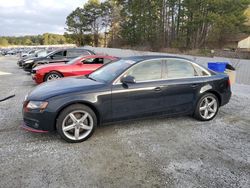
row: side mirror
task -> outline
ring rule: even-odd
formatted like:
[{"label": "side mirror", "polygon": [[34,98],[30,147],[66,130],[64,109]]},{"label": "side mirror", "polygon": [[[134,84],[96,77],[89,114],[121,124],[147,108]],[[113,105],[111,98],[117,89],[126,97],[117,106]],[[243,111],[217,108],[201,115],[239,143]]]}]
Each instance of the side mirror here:
[{"label": "side mirror", "polygon": [[129,76],[126,76],[122,78],[121,77],[121,82],[124,84],[130,84],[128,83],[132,84],[136,83],[135,80],[136,79],[132,76],[128,75]]}]

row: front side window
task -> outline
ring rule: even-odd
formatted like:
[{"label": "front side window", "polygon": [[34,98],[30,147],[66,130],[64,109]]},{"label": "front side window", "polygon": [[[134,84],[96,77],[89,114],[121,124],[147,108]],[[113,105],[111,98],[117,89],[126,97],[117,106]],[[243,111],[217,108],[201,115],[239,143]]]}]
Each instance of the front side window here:
[{"label": "front side window", "polygon": [[63,56],[63,52],[61,51],[62,52],[58,52],[53,55],[55,56]]},{"label": "front side window", "polygon": [[54,54],[53,55],[54,58],[60,58],[64,56],[66,56],[66,51],[60,51],[58,52],[57,52]]},{"label": "front side window", "polygon": [[128,71],[127,75],[133,76],[134,77],[136,82],[145,81],[149,81],[158,80],[162,78],[162,61],[160,60],[153,60],[151,61],[143,62],[138,64],[133,67]]},{"label": "front side window", "polygon": [[89,59],[85,59],[83,62],[83,64],[103,64],[103,58],[87,58]]},{"label": "front side window", "polygon": [[191,63],[184,60],[174,59],[169,59],[171,60],[167,60],[166,67],[165,77],[168,78],[185,78],[197,76],[197,74],[192,64]]}]

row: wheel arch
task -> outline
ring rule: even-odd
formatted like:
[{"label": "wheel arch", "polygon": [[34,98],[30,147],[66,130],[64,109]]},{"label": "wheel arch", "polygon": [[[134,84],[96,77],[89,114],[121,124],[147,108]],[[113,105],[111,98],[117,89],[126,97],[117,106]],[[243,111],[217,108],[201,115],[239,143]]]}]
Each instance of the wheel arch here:
[{"label": "wheel arch", "polygon": [[70,102],[66,104],[65,104],[59,108],[59,110],[57,111],[55,120],[54,125],[55,131],[56,129],[56,123],[59,116],[62,111],[66,108],[72,105],[79,104],[84,105],[90,108],[95,113],[97,120],[97,125],[99,125],[101,121],[100,113],[94,104],[91,103],[86,101],[74,101]]},{"label": "wheel arch", "polygon": [[51,70],[47,72],[46,72],[43,77],[43,81],[45,82],[46,76],[49,74],[54,72],[60,74],[63,78],[64,76],[65,75],[61,72],[57,70]]},{"label": "wheel arch", "polygon": [[214,90],[209,90],[204,93],[205,94],[210,93],[214,94],[217,98],[219,103],[219,106],[221,106],[222,100],[221,95],[219,94],[220,93]]}]

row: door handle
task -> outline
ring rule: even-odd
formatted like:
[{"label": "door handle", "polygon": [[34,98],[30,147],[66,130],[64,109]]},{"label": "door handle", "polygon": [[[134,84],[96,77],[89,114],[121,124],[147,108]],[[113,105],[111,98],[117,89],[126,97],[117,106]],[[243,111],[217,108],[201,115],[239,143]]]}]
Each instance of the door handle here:
[{"label": "door handle", "polygon": [[153,90],[156,91],[161,91],[161,87],[157,87]]},{"label": "door handle", "polygon": [[198,87],[198,84],[192,84],[191,87],[194,88]]}]

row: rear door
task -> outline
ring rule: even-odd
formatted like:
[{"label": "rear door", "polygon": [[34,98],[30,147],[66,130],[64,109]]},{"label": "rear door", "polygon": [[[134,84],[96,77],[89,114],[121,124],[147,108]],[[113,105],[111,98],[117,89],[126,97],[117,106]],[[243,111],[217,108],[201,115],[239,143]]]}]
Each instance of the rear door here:
[{"label": "rear door", "polygon": [[164,96],[162,103],[164,109],[166,113],[171,114],[188,113],[188,112],[192,113],[193,109],[194,109],[195,103],[199,95],[200,90],[204,84],[204,78],[198,74],[193,64],[187,60],[170,58],[165,60],[164,67],[164,77],[165,81],[161,88]]}]

